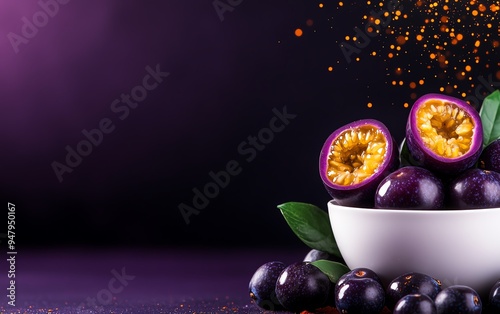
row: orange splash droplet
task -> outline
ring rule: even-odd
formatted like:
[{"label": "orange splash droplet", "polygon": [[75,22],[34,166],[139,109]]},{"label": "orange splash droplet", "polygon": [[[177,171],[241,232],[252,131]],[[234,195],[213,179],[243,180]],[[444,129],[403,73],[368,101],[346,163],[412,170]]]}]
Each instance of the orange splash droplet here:
[{"label": "orange splash droplet", "polygon": [[402,45],[406,43],[406,40],[404,36],[401,35],[397,37],[396,42],[399,44],[397,45]]}]

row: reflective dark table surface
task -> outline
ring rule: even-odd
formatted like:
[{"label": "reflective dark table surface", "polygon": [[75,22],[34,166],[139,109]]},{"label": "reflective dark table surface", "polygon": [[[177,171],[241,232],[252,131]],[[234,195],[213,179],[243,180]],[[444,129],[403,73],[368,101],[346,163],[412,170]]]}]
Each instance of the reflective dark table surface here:
[{"label": "reflective dark table surface", "polygon": [[[243,249],[140,249],[58,249],[19,249],[15,258],[15,306],[9,305],[10,283],[8,276],[10,266],[6,256],[0,261],[0,280],[3,292],[0,296],[0,314],[15,313],[31,314],[52,313],[90,314],[97,313],[199,313],[285,313],[265,311],[257,307],[250,298],[248,292],[248,284],[253,274],[259,266],[270,261],[279,260],[287,264],[303,260],[309,249]],[[317,313],[326,314],[338,314],[332,308]],[[484,308],[483,313],[494,313]],[[382,314],[391,313],[386,308]]]},{"label": "reflective dark table surface", "polygon": [[3,258],[2,267],[3,277],[2,281],[3,291],[0,304],[0,313],[260,313],[264,312],[251,302],[248,292],[248,282],[257,268],[268,261],[277,260],[290,263],[301,260],[309,250],[275,250],[241,249],[235,250],[211,249],[73,249],[29,250],[19,250],[15,258],[15,307],[9,304],[9,281],[7,277],[9,266]]}]

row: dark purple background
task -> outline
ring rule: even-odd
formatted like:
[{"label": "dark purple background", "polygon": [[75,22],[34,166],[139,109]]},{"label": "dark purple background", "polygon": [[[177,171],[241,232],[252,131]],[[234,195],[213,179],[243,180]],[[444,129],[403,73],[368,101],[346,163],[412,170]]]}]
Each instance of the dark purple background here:
[{"label": "dark purple background", "polygon": [[[322,143],[333,130],[355,119],[371,117],[382,120],[393,130],[396,138],[401,139],[407,112],[402,106],[392,107],[389,103],[406,101],[405,95],[383,95],[382,63],[367,67],[355,63],[346,65],[337,41],[359,23],[359,14],[338,16],[333,31],[323,25],[327,19],[314,3],[307,1],[244,1],[220,20],[211,1],[73,1],[59,6],[59,10],[37,34],[15,52],[7,36],[11,31],[20,35],[24,17],[31,19],[40,8],[36,1],[0,3],[0,88],[1,200],[16,204],[18,246],[98,245],[129,246],[301,246],[280,215],[275,205],[292,200],[313,203],[325,208],[329,198],[318,175],[317,162]],[[191,204],[194,188],[202,189],[211,179],[208,173],[221,171],[231,159],[239,162],[242,170],[198,216],[193,216],[187,226],[178,210],[179,203]],[[83,138],[82,131],[96,128],[102,118],[112,119],[115,128],[72,173],[65,173],[60,184],[51,167],[52,161],[64,162],[67,144],[74,148]],[[112,102],[142,82],[146,67],[157,65],[170,75],[122,121],[109,109]],[[298,116],[249,163],[237,150],[239,144],[269,125],[274,108],[283,109]],[[390,98],[388,105],[370,109],[366,105],[367,94]],[[295,37],[294,30],[299,27],[308,31],[309,36]],[[309,18],[317,23],[311,29],[305,24]],[[331,73],[325,69],[332,64],[336,69]]]},{"label": "dark purple background", "polygon": [[[58,9],[28,42],[14,49],[8,37],[22,32],[24,23],[43,12],[37,0],[0,1],[0,199],[4,202],[5,220],[0,219],[0,234],[5,233],[8,201],[16,205],[16,277],[17,309],[5,305],[8,267],[5,240],[1,238],[0,275],[4,293],[0,298],[0,311],[78,313],[78,304],[108,288],[114,270],[125,269],[136,278],[105,307],[91,310],[119,313],[259,312],[248,296],[248,282],[258,266],[276,259],[289,264],[302,259],[309,249],[292,234],[275,205],[289,201],[311,202],[325,209],[329,197],[318,174],[318,155],[325,139],[337,128],[356,119],[373,118],[385,122],[398,142],[402,139],[412,93],[438,92],[440,87],[456,82],[452,62],[447,75],[438,76],[440,64],[428,57],[437,43],[430,34],[439,32],[439,24],[427,27],[428,41],[417,43],[414,38],[431,12],[404,5],[409,18],[392,21],[396,34],[375,36],[359,54],[362,62],[346,62],[339,45],[347,35],[353,36],[355,27],[363,27],[371,9],[381,10],[379,3],[353,2],[325,2],[324,10],[319,8],[320,1],[229,1],[238,4],[220,20],[211,0],[199,1],[171,0],[106,0],[72,1],[58,5]],[[231,178],[229,184],[187,225],[179,212],[179,204],[192,205],[193,189],[202,189],[211,181],[210,172],[219,173],[230,162],[238,162],[241,173]],[[51,166],[54,161],[65,163],[67,145],[74,149],[85,138],[81,131],[96,129],[103,119],[109,119],[115,127],[71,173],[65,173],[60,183]],[[113,102],[142,83],[148,67],[155,68],[170,74],[124,119],[111,108]],[[276,111],[285,108],[296,117],[251,159],[237,149],[268,126]],[[469,33],[495,33],[483,28],[491,15],[472,23],[464,6],[450,10],[450,20],[463,19],[465,46],[456,45],[450,60],[461,59],[462,51],[471,51],[477,36]],[[465,83],[479,84],[478,74],[486,76],[497,73],[497,51],[480,50],[481,60]],[[410,30],[411,35],[399,58],[385,59],[398,34]],[[463,90],[473,96],[476,88],[459,86],[450,93],[458,97]],[[425,78],[425,83],[410,91],[408,83]],[[305,33],[299,38],[293,34],[298,27]],[[404,81],[404,86],[392,86],[391,81]]]}]

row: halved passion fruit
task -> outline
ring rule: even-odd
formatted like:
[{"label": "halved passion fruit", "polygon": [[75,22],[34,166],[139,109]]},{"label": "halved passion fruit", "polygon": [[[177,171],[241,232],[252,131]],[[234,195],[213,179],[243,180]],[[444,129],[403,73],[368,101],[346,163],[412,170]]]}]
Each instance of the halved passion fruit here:
[{"label": "halved passion fruit", "polygon": [[363,119],[348,124],[339,128],[330,135],[324,144],[320,153],[319,168],[321,178],[327,190],[337,204],[347,206],[373,207],[376,188],[383,178],[396,169],[399,164],[397,146],[387,127],[382,122],[372,119]]},{"label": "halved passion fruit", "polygon": [[408,149],[414,161],[415,165],[424,167],[434,172],[446,175],[457,175],[475,164],[480,156],[483,142],[482,124],[478,112],[466,102],[456,98],[439,94],[428,94],[417,99],[412,108],[409,115],[406,128],[406,138]]}]

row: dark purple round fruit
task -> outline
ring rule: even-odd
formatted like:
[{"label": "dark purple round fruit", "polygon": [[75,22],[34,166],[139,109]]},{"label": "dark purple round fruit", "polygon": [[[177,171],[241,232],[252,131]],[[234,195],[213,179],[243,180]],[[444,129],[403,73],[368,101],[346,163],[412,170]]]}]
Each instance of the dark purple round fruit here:
[{"label": "dark purple round fruit", "polygon": [[398,150],[397,146],[387,127],[382,122],[372,119],[363,119],[345,125],[334,131],[326,140],[321,150],[319,161],[320,176],[326,189],[337,204],[347,206],[372,207],[375,190],[382,179],[397,168],[399,163]]},{"label": "dark purple round fruit", "polygon": [[473,289],[467,286],[461,285],[453,285],[442,290],[436,297],[434,301],[437,309],[437,314],[454,314],[458,313],[469,314],[480,314],[482,311],[482,302],[477,292]]},{"label": "dark purple round fruit", "polygon": [[433,173],[426,169],[420,167],[410,166],[406,166],[395,171],[383,179],[376,190],[375,199],[375,208],[402,209],[438,209],[443,207],[445,194],[442,182]]},{"label": "dark purple round fruit", "polygon": [[500,313],[500,281],[499,279],[491,289],[489,295],[489,307],[493,310]]},{"label": "dark purple round fruit", "polygon": [[410,272],[397,277],[390,282],[386,290],[387,305],[391,310],[399,300],[405,296],[411,294],[421,294],[429,296],[433,300],[440,291],[442,290],[440,281],[437,280],[425,274],[414,272]]},{"label": "dark purple round fruit", "polygon": [[344,264],[345,264],[345,261],[341,258],[333,255],[326,252],[314,249],[311,249],[304,258],[303,261],[306,262],[313,262],[319,260],[327,260],[337,262]]},{"label": "dark purple round fruit", "polygon": [[470,169],[460,175],[449,184],[449,207],[457,209],[464,209],[483,208],[500,207],[500,173],[492,171],[475,168],[474,169]]},{"label": "dark purple round fruit", "polygon": [[500,138],[492,142],[485,147],[480,155],[478,165],[481,169],[494,171],[500,173]]},{"label": "dark purple round fruit", "polygon": [[258,268],[252,277],[249,283],[249,292],[250,296],[258,306],[264,309],[274,311],[282,310],[283,308],[276,296],[275,290],[276,282],[280,274],[287,267],[284,263],[277,261],[273,261],[264,264]]},{"label": "dark purple round fruit", "polygon": [[[345,265],[345,261],[341,258],[323,251],[317,250],[315,249],[311,249],[305,257],[304,256],[303,262],[310,262],[308,263],[314,262],[320,260],[326,260],[335,262],[340,263]],[[326,306],[334,306],[335,299],[334,292],[334,285],[332,284],[328,298]]]},{"label": "dark purple round fruit", "polygon": [[396,304],[392,313],[395,314],[437,314],[437,310],[433,300],[429,296],[421,294],[409,294],[400,299]]},{"label": "dark purple round fruit", "polygon": [[381,280],[377,274],[372,270],[368,268],[355,268],[341,276],[337,282],[337,285],[340,285],[347,281],[351,279],[358,279],[367,278],[372,279],[376,281],[382,286],[383,286],[383,284]]},{"label": "dark purple round fruit", "polygon": [[406,140],[409,151],[415,164],[437,173],[448,175],[455,175],[473,166],[480,156],[483,143],[483,133],[481,119],[476,109],[464,101],[457,98],[439,94],[428,94],[418,98],[412,107],[407,121],[406,132]]},{"label": "dark purple round fruit", "polygon": [[290,265],[282,271],[276,282],[275,290],[278,301],[288,310],[294,312],[298,312],[306,310],[313,311],[328,304],[330,291],[332,285],[328,277],[315,266],[307,262],[299,262]]},{"label": "dark purple round fruit", "polygon": [[335,289],[335,306],[340,313],[349,313],[378,314],[385,307],[385,293],[381,284],[377,281],[371,278],[365,277],[355,277],[355,276],[337,283]]}]

